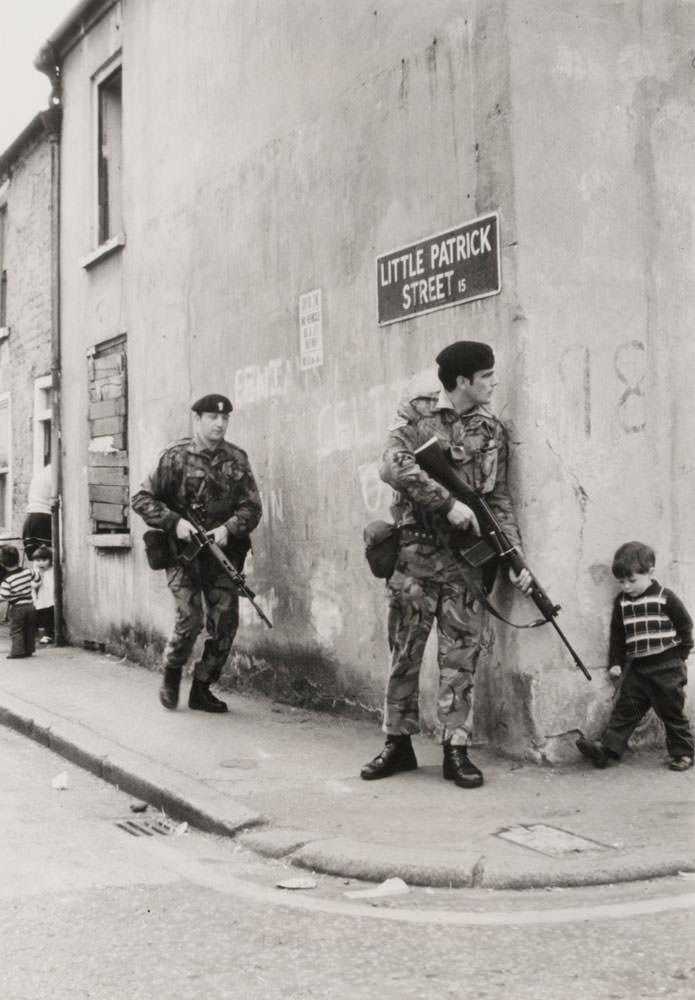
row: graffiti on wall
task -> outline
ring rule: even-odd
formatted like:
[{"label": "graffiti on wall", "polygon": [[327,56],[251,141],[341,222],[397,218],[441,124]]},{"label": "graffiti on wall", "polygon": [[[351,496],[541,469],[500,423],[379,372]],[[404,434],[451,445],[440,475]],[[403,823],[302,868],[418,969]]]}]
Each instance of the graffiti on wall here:
[{"label": "graffiti on wall", "polygon": [[[318,438],[317,445],[318,455],[324,458],[338,451],[349,451],[364,446],[380,445],[392,416],[392,411],[399,396],[408,384],[409,379],[400,379],[385,383],[381,383],[334,398],[320,408],[315,424]],[[234,403],[237,410],[276,399],[285,399],[298,388],[307,389],[307,379],[314,377],[317,388],[322,384],[313,370],[301,371],[298,358],[276,358],[263,365],[250,365],[236,370],[234,374]],[[336,387],[347,383],[336,370],[335,379]]]},{"label": "graffiti on wall", "polygon": [[646,353],[645,346],[641,341],[633,340],[619,345],[614,356],[615,372],[622,388],[617,404],[621,425],[626,433],[634,433],[643,430],[646,426],[643,385],[646,374]]},{"label": "graffiti on wall", "polygon": [[392,420],[396,402],[409,383],[409,379],[398,379],[390,382],[373,385],[365,390],[361,389],[345,397],[326,403],[320,410],[317,422],[317,448],[319,456],[324,458],[338,451],[351,451],[365,447],[380,448],[384,441],[386,430]]},{"label": "graffiti on wall", "polygon": [[234,374],[234,405],[238,409],[274,400],[284,399],[297,388],[305,389],[313,384],[320,385],[320,376],[317,368],[301,369],[299,358],[275,358],[263,365],[250,365],[237,369]]},{"label": "graffiti on wall", "polygon": [[372,462],[363,464],[358,467],[358,474],[364,507],[368,514],[373,517],[386,516],[392,497],[392,489],[381,478],[379,472],[380,464],[377,460]]},{"label": "graffiti on wall", "polygon": [[[644,404],[645,397],[643,384],[647,373],[646,364],[646,349],[643,341],[631,340],[622,343],[616,348],[613,359],[613,366],[619,389],[616,407],[619,423],[624,433],[631,434],[644,430],[646,423]],[[592,362],[590,349],[586,345],[576,344],[567,347],[562,353],[559,366],[560,377],[568,388],[578,393],[581,399],[583,429],[585,437],[590,438],[592,431]]]},{"label": "graffiti on wall", "polygon": [[240,409],[246,406],[287,395],[294,382],[294,374],[291,363],[288,359],[276,358],[264,365],[250,365],[236,370],[234,376],[234,402],[236,407]]}]

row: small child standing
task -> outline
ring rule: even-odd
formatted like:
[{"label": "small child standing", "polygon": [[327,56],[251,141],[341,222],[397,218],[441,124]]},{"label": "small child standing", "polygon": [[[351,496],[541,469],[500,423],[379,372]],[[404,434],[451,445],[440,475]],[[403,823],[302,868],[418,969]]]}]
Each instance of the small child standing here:
[{"label": "small child standing", "polygon": [[52,557],[52,550],[42,545],[34,550],[33,556],[34,570],[32,576],[32,582],[33,602],[37,612],[36,621],[37,628],[42,634],[39,641],[41,645],[47,645],[53,641],[54,631],[54,587]]},{"label": "small child standing", "polygon": [[651,706],[664,724],[671,771],[685,771],[693,766],[694,742],[689,722],[685,714],[686,659],[693,646],[693,622],[682,602],[672,591],[662,586],[654,579],[655,553],[649,546],[639,542],[627,542],[616,551],[611,571],[622,587],[614,602],[610,631],[609,651],[610,675],[614,678],[623,677],[621,688],[606,729],[598,742],[581,737],[576,744],[581,753],[592,760],[596,767],[605,768],[609,762],[620,760],[635,728]]},{"label": "small child standing", "polygon": [[11,648],[7,658],[24,658],[32,655],[35,649],[36,613],[33,602],[31,582],[32,569],[20,567],[19,551],[13,546],[7,545],[0,547],[0,565],[7,574],[0,586],[0,599],[8,602]]}]

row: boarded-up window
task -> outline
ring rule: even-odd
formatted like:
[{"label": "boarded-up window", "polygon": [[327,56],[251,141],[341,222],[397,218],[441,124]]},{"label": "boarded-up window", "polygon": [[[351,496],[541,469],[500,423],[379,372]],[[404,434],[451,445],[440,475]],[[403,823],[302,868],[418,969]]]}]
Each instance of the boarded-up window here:
[{"label": "boarded-up window", "polygon": [[88,481],[90,514],[93,533],[120,533],[129,531],[129,475],[127,429],[127,370],[126,337],[123,335],[92,348],[88,353],[89,397],[88,422],[89,428]]}]

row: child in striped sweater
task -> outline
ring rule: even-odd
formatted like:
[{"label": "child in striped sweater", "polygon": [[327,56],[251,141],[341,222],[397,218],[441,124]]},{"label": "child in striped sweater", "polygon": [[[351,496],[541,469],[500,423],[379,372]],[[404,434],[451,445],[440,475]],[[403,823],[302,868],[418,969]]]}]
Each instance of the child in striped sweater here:
[{"label": "child in striped sweater", "polygon": [[691,728],[685,712],[686,660],[693,646],[693,622],[682,602],[672,591],[662,586],[654,579],[655,553],[649,546],[639,542],[627,542],[615,553],[612,570],[622,589],[614,601],[610,630],[609,653],[610,675],[615,678],[623,677],[619,695],[600,742],[581,738],[575,743],[582,754],[592,760],[596,767],[605,768],[610,761],[619,761],[634,730],[651,706],[664,725],[670,770],[683,771],[693,767],[694,742]]},{"label": "child in striped sweater", "polygon": [[32,655],[35,648],[36,622],[36,613],[33,602],[32,589],[32,569],[20,567],[19,551],[13,545],[0,546],[0,564],[4,578],[0,586],[0,600],[7,600],[11,643],[11,649],[7,658],[24,658]]}]

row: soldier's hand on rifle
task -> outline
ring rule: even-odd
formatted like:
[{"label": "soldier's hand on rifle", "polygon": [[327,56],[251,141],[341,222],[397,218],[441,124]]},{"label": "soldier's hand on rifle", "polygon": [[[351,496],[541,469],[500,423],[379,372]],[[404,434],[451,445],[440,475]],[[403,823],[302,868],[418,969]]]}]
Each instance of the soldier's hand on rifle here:
[{"label": "soldier's hand on rifle", "polygon": [[530,591],[533,581],[532,573],[526,568],[522,569],[517,575],[511,567],[509,569],[509,579],[514,586],[525,594],[526,594]]},{"label": "soldier's hand on rifle", "polygon": [[177,537],[178,538],[183,541],[190,541],[191,538],[194,531],[193,527],[190,522],[183,518],[180,518],[176,524],[175,532]]},{"label": "soldier's hand on rifle", "polygon": [[480,528],[474,512],[471,508],[459,500],[455,500],[453,505],[446,516],[449,522],[455,527],[465,530],[472,529],[476,535],[480,535]]},{"label": "soldier's hand on rifle", "polygon": [[223,524],[213,530],[210,534],[214,542],[221,547],[225,546],[229,537],[229,533],[227,527]]}]

